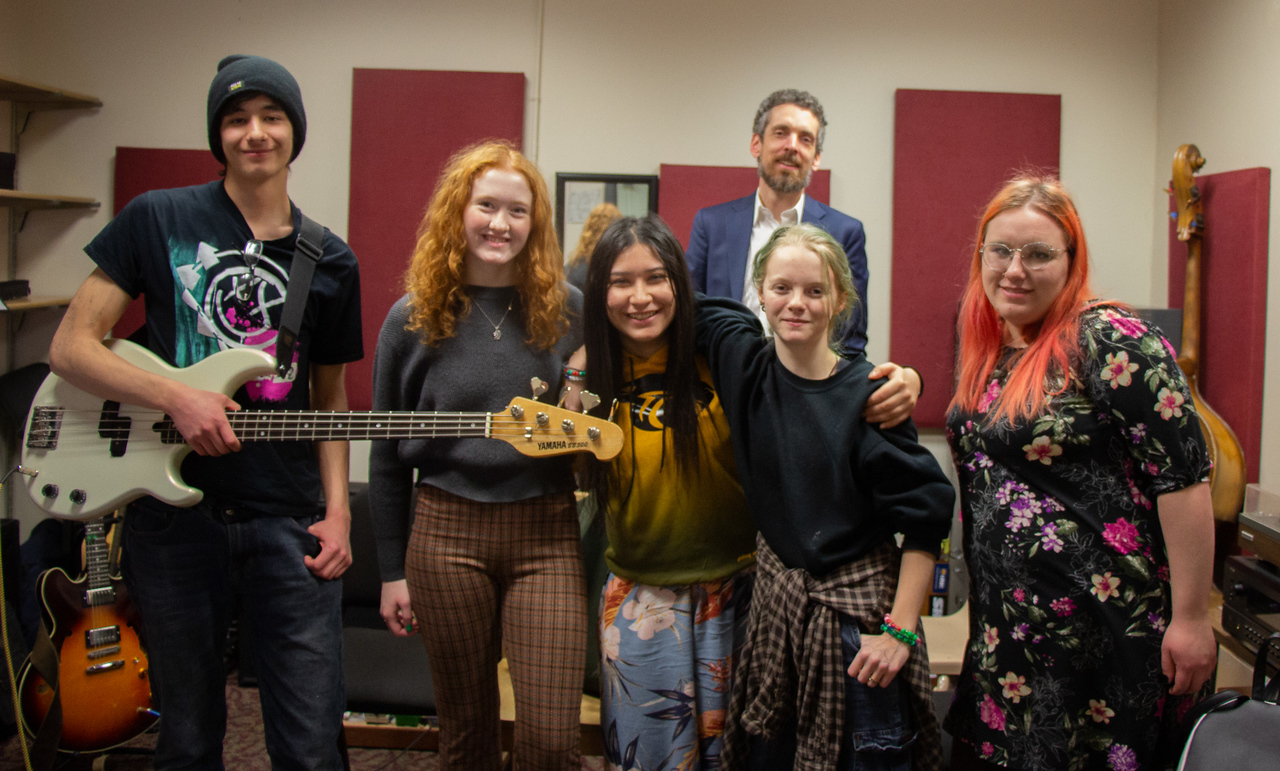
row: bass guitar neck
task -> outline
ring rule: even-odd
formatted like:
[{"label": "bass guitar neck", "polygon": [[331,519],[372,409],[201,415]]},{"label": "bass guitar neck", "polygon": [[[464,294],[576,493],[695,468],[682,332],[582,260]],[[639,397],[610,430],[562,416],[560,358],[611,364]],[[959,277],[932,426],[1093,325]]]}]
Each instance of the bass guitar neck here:
[{"label": "bass guitar neck", "polygon": [[[51,373],[36,394],[28,419],[21,453],[28,491],[36,505],[52,516],[69,519],[87,519],[107,513],[147,494],[174,506],[190,506],[200,501],[204,493],[181,480],[180,465],[191,449],[168,416],[152,409],[101,400]],[[483,438],[503,441],[525,455],[539,458],[586,451],[605,461],[619,454],[624,439],[620,428],[610,421],[518,396],[501,412],[358,412],[241,410],[226,413],[230,424],[241,442],[258,442],[446,438]],[[248,380],[274,370],[274,359],[261,351],[241,349],[226,350],[185,369],[171,367],[147,350],[126,341],[110,341],[111,350],[138,367],[200,389],[232,394]]]}]

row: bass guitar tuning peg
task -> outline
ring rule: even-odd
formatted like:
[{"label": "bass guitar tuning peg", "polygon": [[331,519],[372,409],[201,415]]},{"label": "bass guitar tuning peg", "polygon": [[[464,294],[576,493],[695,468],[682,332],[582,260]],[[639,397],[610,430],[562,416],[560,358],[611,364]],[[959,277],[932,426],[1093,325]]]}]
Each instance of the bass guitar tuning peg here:
[{"label": "bass guitar tuning peg", "polygon": [[534,400],[546,393],[549,389],[548,383],[537,377],[533,377],[530,382]]},{"label": "bass guitar tuning peg", "polygon": [[596,394],[583,390],[580,395],[580,399],[582,407],[582,411],[584,414],[593,409],[601,403],[600,398]]}]

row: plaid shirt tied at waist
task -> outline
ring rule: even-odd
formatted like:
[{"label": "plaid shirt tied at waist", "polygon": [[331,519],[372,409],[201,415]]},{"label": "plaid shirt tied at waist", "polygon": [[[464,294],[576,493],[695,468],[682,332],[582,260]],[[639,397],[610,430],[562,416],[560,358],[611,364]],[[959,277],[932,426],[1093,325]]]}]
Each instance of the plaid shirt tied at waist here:
[{"label": "plaid shirt tied at waist", "polygon": [[[841,638],[841,613],[855,620],[864,634],[878,634],[881,621],[891,608],[900,565],[900,551],[890,539],[860,559],[816,580],[802,569],[787,569],[761,536],[757,538],[757,576],[747,638],[737,665],[721,760],[725,771],[736,771],[745,765],[748,734],[774,740],[794,719],[797,729],[796,771],[834,771],[839,753],[845,720],[845,671]],[[927,656],[922,626],[916,625],[920,640],[898,676],[907,678],[916,720],[915,769],[941,770],[942,762],[938,723],[932,707]]]}]

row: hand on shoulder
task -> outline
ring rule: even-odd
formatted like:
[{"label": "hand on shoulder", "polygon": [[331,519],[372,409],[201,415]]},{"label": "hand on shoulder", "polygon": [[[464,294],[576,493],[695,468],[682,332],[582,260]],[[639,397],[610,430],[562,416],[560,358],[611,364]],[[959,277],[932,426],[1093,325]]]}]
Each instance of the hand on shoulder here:
[{"label": "hand on shoulder", "polygon": [[868,377],[872,380],[884,378],[884,381],[868,399],[862,416],[868,423],[877,424],[883,429],[891,428],[902,423],[911,416],[922,389],[922,382],[918,372],[912,368],[906,368],[891,362],[885,362],[874,367]]}]

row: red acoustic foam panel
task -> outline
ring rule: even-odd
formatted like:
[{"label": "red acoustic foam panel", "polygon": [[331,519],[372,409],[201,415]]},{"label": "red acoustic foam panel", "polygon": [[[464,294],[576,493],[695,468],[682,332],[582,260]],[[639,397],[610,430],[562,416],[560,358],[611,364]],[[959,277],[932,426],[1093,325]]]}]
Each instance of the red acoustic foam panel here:
[{"label": "red acoustic foam panel", "polygon": [[372,362],[378,334],[389,309],[403,293],[402,282],[416,239],[417,229],[441,171],[452,154],[469,145],[487,139],[507,139],[519,147],[523,139],[525,81],[523,73],[500,73],[370,69],[354,69],[353,85],[348,242],[360,261],[365,358],[347,367],[347,388],[351,409],[371,409]]},{"label": "red acoustic foam panel", "polygon": [[[219,178],[222,166],[207,148],[198,150],[116,147],[113,204],[113,216],[117,214],[134,198],[147,191],[203,184]],[[145,321],[144,301],[140,297],[131,303],[113,329],[113,337],[126,338],[141,327]]]},{"label": "red acoustic foam panel", "polygon": [[[756,167],[727,167],[660,164],[659,202],[658,213],[687,249],[694,217],[698,209],[730,201],[753,193],[758,187],[759,179]],[[830,195],[830,170],[821,169],[814,172],[805,194],[824,204],[828,204]]]},{"label": "red acoustic foam panel", "polygon": [[[1200,390],[1206,402],[1230,425],[1242,445],[1249,482],[1258,482],[1262,421],[1262,400],[1265,360],[1269,226],[1270,170],[1264,167],[1196,176],[1202,198],[1205,223],[1201,247],[1201,313]],[[1183,308],[1187,245],[1176,238],[1176,222],[1170,219],[1168,303],[1171,308]],[[1170,199],[1170,212],[1177,212],[1176,201]]]},{"label": "red acoustic foam panel", "polygon": [[966,282],[981,214],[994,193],[1017,171],[1030,169],[1055,174],[1059,165],[1061,97],[1053,95],[913,90],[899,89],[895,95],[895,123],[890,360],[919,369],[927,386],[912,416],[918,426],[941,427],[954,389],[957,338],[956,327],[958,304]]},{"label": "red acoustic foam panel", "polygon": [[113,214],[117,214],[135,197],[150,190],[182,187],[207,183],[219,178],[223,167],[208,149],[191,150],[187,149],[166,149],[127,147],[116,147]]}]

